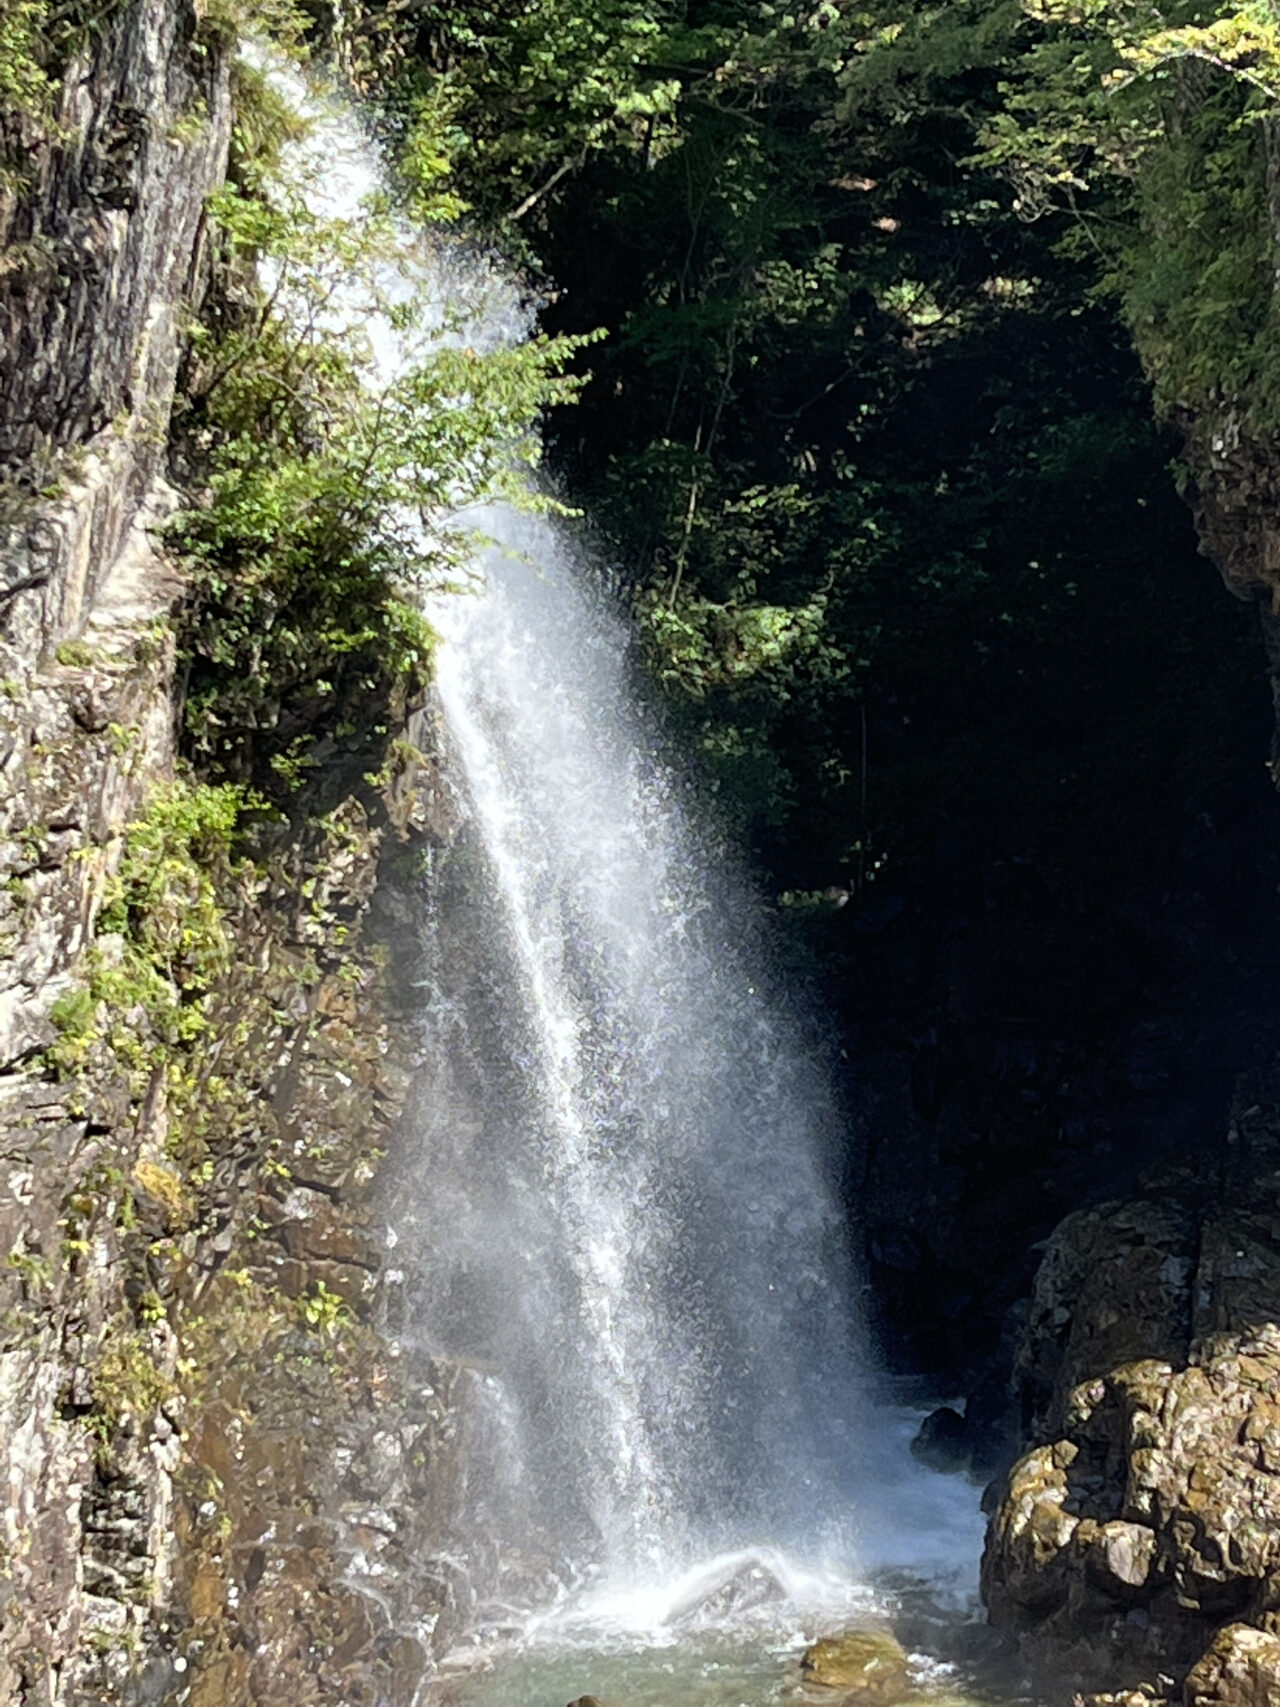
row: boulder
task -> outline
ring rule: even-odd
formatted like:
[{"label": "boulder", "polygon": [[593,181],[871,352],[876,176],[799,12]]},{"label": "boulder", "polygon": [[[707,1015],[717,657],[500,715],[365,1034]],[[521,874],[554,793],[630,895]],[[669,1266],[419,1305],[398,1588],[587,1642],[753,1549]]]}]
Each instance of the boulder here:
[{"label": "boulder", "polygon": [[912,1694],[907,1657],[893,1636],[884,1630],[857,1630],[817,1641],[806,1650],[800,1665],[805,1686],[839,1693],[839,1701],[849,1707],[888,1707]]},{"label": "boulder", "polygon": [[1280,1636],[1238,1622],[1221,1629],[1209,1648],[1188,1674],[1184,1688],[1185,1707],[1274,1707],[1280,1700]]},{"label": "boulder", "polygon": [[930,1468],[943,1473],[956,1473],[968,1468],[971,1455],[966,1418],[952,1408],[943,1406],[935,1410],[924,1419],[910,1447],[913,1456]]},{"label": "boulder", "polygon": [[[1278,1707],[1280,1697],[1280,1637],[1270,1633],[1280,1599],[1280,1177],[1273,1133],[1258,1138],[1249,1168],[1240,1167],[1229,1191],[1185,1168],[1148,1182],[1148,1198],[1078,1213],[1048,1241],[1015,1374],[1015,1399],[1030,1422],[1031,1442],[997,1490],[983,1563],[983,1592],[994,1625],[1026,1635],[1044,1657],[1046,1644],[1070,1647],[1081,1671],[1114,1695],[1081,1699],[1124,1701],[1125,1690],[1166,1671],[1185,1678],[1187,1707]],[[1237,1119],[1280,1125],[1280,1115],[1255,1108]],[[1176,1688],[1164,1683],[1148,1686],[1147,1700]]]},{"label": "boulder", "polygon": [[685,1580],[663,1617],[663,1623],[679,1628],[691,1624],[718,1623],[732,1616],[786,1600],[790,1594],[779,1562],[764,1553],[745,1551],[724,1556],[701,1568]]},{"label": "boulder", "polygon": [[1118,1520],[1104,1524],[1090,1536],[1086,1568],[1101,1590],[1119,1600],[1140,1599],[1157,1579],[1158,1542],[1155,1532],[1143,1524]]}]

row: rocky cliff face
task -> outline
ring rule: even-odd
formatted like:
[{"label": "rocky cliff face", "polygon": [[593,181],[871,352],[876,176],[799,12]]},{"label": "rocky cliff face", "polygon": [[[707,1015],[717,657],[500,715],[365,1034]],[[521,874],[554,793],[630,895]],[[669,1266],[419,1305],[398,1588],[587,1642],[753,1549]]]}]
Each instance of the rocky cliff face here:
[{"label": "rocky cliff face", "polygon": [[0,455],[12,475],[0,503],[0,1703],[407,1701],[434,1642],[445,1640],[457,1589],[413,1518],[440,1481],[448,1371],[409,1390],[394,1346],[373,1327],[386,1281],[368,1193],[404,1096],[414,1044],[385,960],[361,939],[390,851],[423,835],[422,771],[406,742],[384,785],[264,834],[251,863],[224,860],[211,881],[231,947],[204,997],[199,1047],[163,1052],[141,995],[106,1024],[89,979],[127,963],[127,943],[102,927],[102,904],[159,787],[174,775],[178,701],[171,619],[184,585],[157,532],[179,499],[166,483],[168,435],[184,329],[211,274],[204,202],[225,173],[231,118],[227,53],[188,0],[125,0],[89,26],[63,74],[55,125],[9,115],[0,140],[20,167],[0,191]]},{"label": "rocky cliff face", "polygon": [[[55,125],[43,129],[30,119],[6,120],[6,153],[19,161],[0,198],[0,236],[7,260],[0,295],[0,458],[18,477],[8,495],[5,612],[9,637],[32,655],[79,630],[112,577],[138,569],[139,540],[130,536],[146,508],[163,508],[162,476],[184,317],[192,310],[206,268],[204,203],[225,170],[231,121],[227,55],[197,38],[197,13],[192,5],[134,2],[115,10],[66,67]],[[60,502],[31,501],[52,482],[62,487]]]},{"label": "rocky cliff face", "polygon": [[[1113,1690],[1083,1697],[1088,1703],[1178,1702],[1193,1707],[1244,1707],[1280,1700],[1280,1414],[1280,1120],[1273,1085],[1237,1106],[1226,1139],[1206,1126],[1181,1163],[1156,1168],[1133,1197],[1068,1216],[1047,1243],[1014,1355],[1014,1416],[1026,1451],[998,1491],[983,1568],[984,1592],[993,1621],[1075,1666],[1079,1686]],[[1203,545],[1232,594],[1259,607],[1280,710],[1280,444],[1248,399],[1182,418],[1190,501]],[[1273,243],[1280,256],[1280,127],[1271,125],[1266,139]],[[1113,1692],[1120,1669],[1133,1688]],[[1255,1045],[1270,1044],[1270,1023]]]},{"label": "rocky cliff face", "polygon": [[103,1231],[130,1167],[115,1141],[131,1118],[127,1098],[92,1107],[73,1085],[53,1083],[43,1064],[57,998],[71,986],[124,825],[173,761],[172,647],[163,622],[180,588],[151,531],[173,502],[163,482],[164,443],[179,353],[179,328],[197,275],[204,200],[224,169],[230,121],[226,65],[193,51],[193,16],[158,1],[127,6],[67,68],[55,137],[29,135],[26,180],[2,209],[9,265],[0,313],[0,432],[9,468],[23,471],[5,501],[3,649],[5,955],[0,963],[0,1084],[5,1168],[0,1210],[4,1303],[0,1382],[4,1463],[5,1620],[0,1640],[0,1699],[70,1700],[94,1668],[93,1654],[131,1639],[148,1595],[166,1596],[166,1540],[178,1447],[172,1422],[100,1474],[87,1384],[125,1304],[118,1243]]}]

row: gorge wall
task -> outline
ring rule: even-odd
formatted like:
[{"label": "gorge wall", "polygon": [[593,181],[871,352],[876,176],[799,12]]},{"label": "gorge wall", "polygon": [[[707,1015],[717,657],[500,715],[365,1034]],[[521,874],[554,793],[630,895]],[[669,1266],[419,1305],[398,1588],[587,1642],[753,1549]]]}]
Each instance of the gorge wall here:
[{"label": "gorge wall", "polygon": [[445,828],[403,712],[388,736],[351,739],[352,772],[382,775],[259,827],[251,858],[232,855],[211,793],[175,764],[182,685],[173,628],[188,589],[161,530],[181,500],[169,483],[170,423],[188,327],[217,278],[206,205],[228,167],[232,41],[186,0],[127,0],[80,25],[54,78],[55,107],[6,115],[0,339],[3,577],[0,587],[0,1147],[0,1701],[17,1703],[390,1701],[407,1704],[456,1593],[412,1514],[444,1505],[438,1439],[456,1429],[455,1374],[402,1384],[394,1345],[375,1331],[383,1253],[367,1231],[369,1189],[404,1096],[414,1045],[389,960],[363,934],[380,876]]},{"label": "gorge wall", "polygon": [[[1280,1603],[1277,1599],[1280,1463],[1274,1450],[1280,1230],[1275,1211],[1277,1144],[1273,1021],[1267,1016],[1253,1066],[1240,1074],[1229,1119],[1209,1122],[1165,1164],[1147,1171],[1133,1195],[1068,1216],[1047,1242],[1026,1316],[1014,1334],[1012,1400],[1024,1454],[997,1490],[984,1565],[984,1595],[994,1622],[1068,1658],[1090,1703],[1185,1702],[1194,1707],[1234,1707],[1280,1699]],[[1203,546],[1231,593],[1258,608],[1277,693],[1280,538],[1276,529],[1280,453],[1265,392],[1231,398],[1226,389],[1197,408],[1182,410],[1187,490]],[[1266,253],[1280,256],[1280,127],[1265,128],[1270,221]],[[1118,1671],[1131,1687],[1115,1690]]]}]

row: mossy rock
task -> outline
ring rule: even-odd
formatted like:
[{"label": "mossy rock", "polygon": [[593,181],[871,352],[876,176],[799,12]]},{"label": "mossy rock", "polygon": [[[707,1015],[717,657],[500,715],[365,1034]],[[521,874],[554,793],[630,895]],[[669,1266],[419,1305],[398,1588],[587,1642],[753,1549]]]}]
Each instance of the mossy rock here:
[{"label": "mossy rock", "polygon": [[858,1630],[814,1642],[805,1652],[801,1662],[803,1682],[808,1687],[839,1692],[839,1699],[851,1707],[886,1707],[907,1699],[913,1694],[906,1654],[888,1631]]}]

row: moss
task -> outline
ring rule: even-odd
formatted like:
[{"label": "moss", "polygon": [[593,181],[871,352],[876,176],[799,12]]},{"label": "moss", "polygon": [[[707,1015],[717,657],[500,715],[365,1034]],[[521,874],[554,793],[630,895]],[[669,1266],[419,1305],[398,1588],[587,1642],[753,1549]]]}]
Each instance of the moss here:
[{"label": "moss", "polygon": [[183,1231],[191,1225],[196,1216],[196,1205],[193,1193],[172,1168],[144,1158],[134,1167],[134,1178],[138,1186],[162,1208],[168,1228],[173,1231]]},{"label": "moss", "polygon": [[213,787],[181,779],[154,790],[144,816],[127,827],[118,868],[108,882],[83,985],[58,998],[50,1015],[60,1034],[48,1053],[49,1064],[66,1077],[80,1070],[97,1046],[106,1045],[130,1074],[137,1091],[172,1049],[190,1045],[204,1028],[206,998],[214,978],[226,967],[233,952],[226,914],[219,897],[219,880],[230,874],[232,845],[240,818],[251,803],[243,791],[229,786]]},{"label": "moss", "polygon": [[115,1434],[128,1421],[142,1422],[152,1416],[176,1395],[175,1383],[157,1366],[147,1335],[125,1320],[114,1325],[92,1374],[93,1403],[85,1422],[105,1452]]},{"label": "moss", "polygon": [[49,71],[50,46],[47,35],[50,8],[47,0],[10,0],[0,11],[0,106],[5,112],[44,117],[51,113],[53,91],[56,85]]}]

